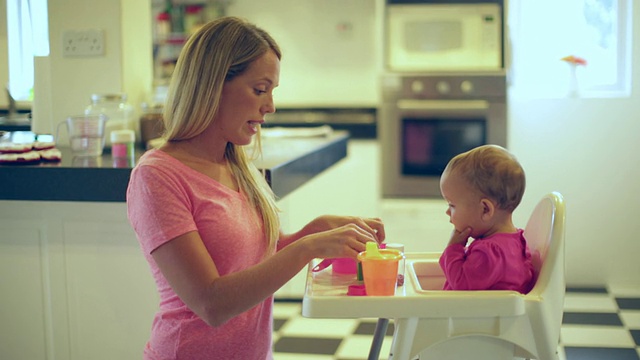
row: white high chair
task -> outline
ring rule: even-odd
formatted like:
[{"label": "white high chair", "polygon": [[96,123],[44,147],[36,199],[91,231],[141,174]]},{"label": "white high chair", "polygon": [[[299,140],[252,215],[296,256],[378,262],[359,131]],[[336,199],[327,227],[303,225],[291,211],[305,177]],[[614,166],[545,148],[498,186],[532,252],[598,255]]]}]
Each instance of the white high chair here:
[{"label": "white high chair", "polygon": [[[547,195],[537,204],[530,217],[524,231],[532,256],[538,279],[533,289],[525,295],[512,291],[434,291],[432,296],[447,298],[448,309],[438,309],[437,315],[428,317],[396,318],[394,336],[389,360],[409,360],[419,356],[419,360],[504,359],[524,358],[546,360],[558,360],[557,351],[562,320],[565,290],[564,242],[565,206],[561,194],[554,192]],[[424,300],[424,306],[429,307],[429,297]]]}]

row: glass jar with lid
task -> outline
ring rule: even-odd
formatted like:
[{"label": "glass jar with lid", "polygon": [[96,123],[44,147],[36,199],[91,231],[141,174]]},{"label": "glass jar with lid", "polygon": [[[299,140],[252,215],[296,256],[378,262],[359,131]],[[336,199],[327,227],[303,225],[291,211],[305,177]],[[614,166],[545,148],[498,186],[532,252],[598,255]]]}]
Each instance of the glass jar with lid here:
[{"label": "glass jar with lid", "polygon": [[111,94],[91,94],[91,104],[85,110],[85,114],[103,114],[108,117],[105,127],[105,135],[106,147],[111,147],[111,133],[115,130],[133,130],[136,135],[136,140],[139,136],[139,123],[135,116],[133,106],[127,103],[127,94],[123,93],[115,93]]}]

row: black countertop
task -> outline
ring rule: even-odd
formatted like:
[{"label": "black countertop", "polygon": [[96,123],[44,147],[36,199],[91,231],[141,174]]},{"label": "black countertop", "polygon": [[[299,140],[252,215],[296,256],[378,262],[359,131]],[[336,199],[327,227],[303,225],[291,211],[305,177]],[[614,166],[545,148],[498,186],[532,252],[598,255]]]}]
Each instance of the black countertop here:
[{"label": "black countertop", "polygon": [[[74,157],[69,148],[59,147],[62,153],[62,161],[58,163],[41,163],[33,165],[0,165],[0,200],[53,201],[126,202],[126,191],[131,171],[135,164],[135,160],[121,160],[112,158],[107,148],[101,157]],[[335,131],[328,136],[300,138],[262,138],[263,157],[254,162],[259,169],[265,170],[267,180],[278,197],[282,198],[337,162],[346,157],[349,133],[344,131]],[[135,159],[139,158],[144,151],[136,150]]]}]

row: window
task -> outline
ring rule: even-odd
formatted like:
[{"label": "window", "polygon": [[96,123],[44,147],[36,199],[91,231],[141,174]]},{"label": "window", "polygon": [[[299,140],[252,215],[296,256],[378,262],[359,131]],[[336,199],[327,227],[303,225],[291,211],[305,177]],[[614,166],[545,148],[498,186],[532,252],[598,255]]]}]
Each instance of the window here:
[{"label": "window", "polygon": [[[529,97],[558,98],[577,93],[579,97],[625,97],[630,95],[631,77],[631,0],[538,0],[534,1],[516,0],[510,2],[509,16],[510,40],[512,49],[511,74],[512,91],[517,95]],[[586,66],[572,64],[559,60],[570,55],[586,59]]]},{"label": "window", "polygon": [[7,25],[9,57],[9,90],[15,100],[32,100],[34,81],[34,56],[49,56],[48,17],[47,0],[7,0]]}]

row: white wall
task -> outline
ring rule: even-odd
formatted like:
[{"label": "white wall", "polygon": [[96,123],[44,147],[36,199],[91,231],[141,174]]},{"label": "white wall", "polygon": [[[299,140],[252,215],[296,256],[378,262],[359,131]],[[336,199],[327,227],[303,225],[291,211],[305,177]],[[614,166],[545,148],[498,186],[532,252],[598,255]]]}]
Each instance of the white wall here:
[{"label": "white wall", "polygon": [[[595,99],[591,98],[539,99],[526,99],[518,95],[511,96],[509,100],[510,121],[509,146],[521,161],[527,173],[527,191],[521,208],[530,209],[543,194],[558,189],[565,197],[567,206],[566,241],[568,282],[572,284],[605,284],[640,285],[640,242],[637,237],[640,230],[640,166],[638,139],[640,132],[640,71],[632,69],[632,93],[630,98]],[[640,6],[634,6],[633,11],[633,65],[637,65],[640,52]],[[518,64],[514,63],[514,71],[518,71]],[[518,214],[521,220],[527,214]],[[517,51],[517,38],[513,47]]]},{"label": "white wall", "polygon": [[[129,102],[137,107],[149,92],[152,84],[151,33],[150,0],[120,1],[49,0],[49,28],[50,56],[36,59],[36,81],[33,106],[33,127],[35,131],[43,133],[55,133],[56,125],[70,115],[82,114],[86,106],[90,104],[90,96],[94,93],[107,93],[124,92],[129,95]],[[87,29],[100,29],[104,32],[105,52],[103,56],[91,57],[62,57],[62,36],[65,31],[77,31]],[[6,36],[0,37],[6,42]]]},{"label": "white wall", "polygon": [[[91,2],[79,0],[64,0],[60,1],[48,1],[50,56],[38,59],[36,63],[36,82],[34,90],[34,131],[55,133],[55,126],[69,115],[82,114],[85,108],[90,102],[90,94],[97,92],[120,92],[122,87],[120,74],[122,74],[120,36],[120,3],[115,1]],[[98,57],[62,57],[62,33],[67,30],[82,30],[85,29],[104,29],[105,55]]]},{"label": "white wall", "polygon": [[228,14],[244,17],[267,30],[277,41],[283,52],[281,65],[280,86],[274,94],[277,105],[282,107],[289,106],[323,107],[353,106],[376,107],[379,97],[378,77],[382,68],[381,15],[383,0],[324,0],[320,1],[272,0],[259,7],[253,1],[243,0],[235,0],[229,8]]}]

